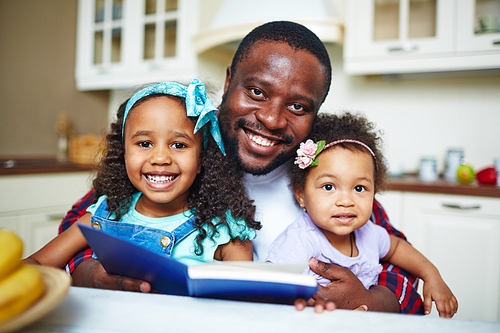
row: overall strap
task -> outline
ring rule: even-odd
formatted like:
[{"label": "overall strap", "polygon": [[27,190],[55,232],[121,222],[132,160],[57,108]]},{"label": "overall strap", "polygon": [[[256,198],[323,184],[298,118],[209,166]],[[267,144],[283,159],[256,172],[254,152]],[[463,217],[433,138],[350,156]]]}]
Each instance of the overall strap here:
[{"label": "overall strap", "polygon": [[171,232],[173,237],[174,243],[174,245],[179,242],[190,234],[196,230],[195,224],[194,222],[196,218],[195,214],[192,217],[180,225]]},{"label": "overall strap", "polygon": [[109,219],[109,218],[111,214],[112,213],[107,210],[107,199],[106,199],[101,202],[101,203],[97,208],[93,216],[99,217],[105,219]]}]

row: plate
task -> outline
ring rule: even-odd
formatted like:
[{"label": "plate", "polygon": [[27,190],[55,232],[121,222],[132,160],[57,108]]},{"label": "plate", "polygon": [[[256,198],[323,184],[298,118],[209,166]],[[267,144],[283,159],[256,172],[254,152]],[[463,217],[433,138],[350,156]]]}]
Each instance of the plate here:
[{"label": "plate", "polygon": [[67,295],[71,282],[71,277],[63,270],[51,267],[34,265],[42,274],[45,285],[45,290],[43,295],[31,306],[22,313],[15,317],[0,325],[0,332],[9,332],[18,330],[40,319],[56,307]]}]

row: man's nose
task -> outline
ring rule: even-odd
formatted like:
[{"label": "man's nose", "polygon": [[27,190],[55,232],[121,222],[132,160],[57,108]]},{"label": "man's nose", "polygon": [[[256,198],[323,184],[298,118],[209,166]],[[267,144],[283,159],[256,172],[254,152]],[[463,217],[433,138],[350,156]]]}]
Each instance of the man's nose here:
[{"label": "man's nose", "polygon": [[269,102],[264,105],[259,109],[257,110],[256,114],[256,118],[269,130],[273,130],[284,129],[287,124],[287,120],[285,116],[286,106],[281,103],[277,102]]}]

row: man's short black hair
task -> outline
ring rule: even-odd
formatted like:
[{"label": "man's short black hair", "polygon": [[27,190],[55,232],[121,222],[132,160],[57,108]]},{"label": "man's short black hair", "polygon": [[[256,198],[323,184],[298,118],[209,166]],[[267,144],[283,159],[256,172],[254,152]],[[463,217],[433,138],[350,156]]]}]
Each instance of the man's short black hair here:
[{"label": "man's short black hair", "polygon": [[264,24],[252,30],[241,42],[233,58],[231,66],[231,77],[236,73],[238,63],[241,62],[250,51],[254,44],[264,42],[280,42],[288,44],[293,50],[304,50],[314,55],[325,68],[325,93],[324,97],[326,98],[331,84],[331,65],[328,53],[324,45],[321,41],[314,33],[304,26],[295,22],[285,21],[272,21]]}]

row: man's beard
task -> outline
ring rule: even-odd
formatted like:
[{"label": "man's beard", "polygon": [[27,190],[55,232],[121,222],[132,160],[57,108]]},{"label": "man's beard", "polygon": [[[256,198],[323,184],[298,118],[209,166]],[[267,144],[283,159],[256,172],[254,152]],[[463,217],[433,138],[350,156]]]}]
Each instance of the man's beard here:
[{"label": "man's beard", "polygon": [[[274,170],[293,157],[294,152],[293,150],[289,153],[282,152],[266,166],[254,166],[252,167],[244,164],[239,154],[239,141],[237,134],[239,130],[243,131],[243,125],[247,125],[251,128],[256,127],[244,119],[240,119],[235,122],[233,130],[235,134],[232,136],[227,135],[228,130],[231,126],[229,119],[227,119],[223,116],[224,112],[221,104],[221,117],[220,115],[221,134],[226,152],[228,157],[232,159],[238,168],[253,175],[264,175],[269,173]],[[293,137],[289,136],[286,136],[282,138],[285,142],[285,146],[290,145],[293,141]]]}]

